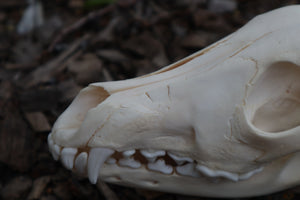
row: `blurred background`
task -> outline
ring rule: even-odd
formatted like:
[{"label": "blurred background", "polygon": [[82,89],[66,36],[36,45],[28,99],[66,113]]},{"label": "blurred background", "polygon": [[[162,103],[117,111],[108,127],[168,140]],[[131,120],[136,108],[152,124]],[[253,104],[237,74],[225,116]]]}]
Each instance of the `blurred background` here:
[{"label": "blurred background", "polygon": [[[81,88],[92,82],[119,80],[131,78],[149,73],[178,60],[201,49],[236,30],[257,15],[276,8],[299,3],[297,0],[146,0],[24,0],[0,0],[0,199],[20,199],[65,200],[69,199],[146,200],[184,200],[209,199],[211,198],[192,197],[124,187],[102,183],[96,186],[91,184],[85,179],[80,179],[67,170],[58,162],[54,161],[48,151],[47,142],[47,136],[55,120],[69,104]],[[289,200],[300,199],[300,188],[293,188],[285,191],[266,196],[247,199]]]}]

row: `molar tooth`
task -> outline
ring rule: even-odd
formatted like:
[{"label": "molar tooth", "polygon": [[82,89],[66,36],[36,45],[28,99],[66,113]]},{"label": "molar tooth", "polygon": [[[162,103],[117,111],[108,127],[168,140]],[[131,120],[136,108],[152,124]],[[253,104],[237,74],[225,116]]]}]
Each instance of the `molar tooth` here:
[{"label": "molar tooth", "polygon": [[77,148],[63,148],[63,150],[61,152],[61,160],[63,164],[67,169],[71,170],[73,167],[74,159],[75,155],[77,152]]},{"label": "molar tooth", "polygon": [[176,172],[181,175],[191,176],[194,177],[198,177],[196,178],[200,177],[199,173],[195,170],[195,164],[193,163],[188,163],[182,166],[177,166],[176,168]]},{"label": "molar tooth", "polygon": [[132,158],[123,158],[119,160],[119,164],[122,166],[124,166],[134,168],[139,168],[141,167],[141,163],[137,161]]},{"label": "molar tooth", "polygon": [[99,172],[100,169],[103,164],[114,152],[114,150],[106,148],[92,148],[90,151],[88,159],[88,175],[89,179],[92,184],[96,184],[98,178]]},{"label": "molar tooth", "polygon": [[259,167],[261,168],[258,168],[254,170],[250,171],[240,175],[239,178],[239,180],[244,180],[248,179],[252,176],[260,172],[265,168],[263,167]]},{"label": "molar tooth", "polygon": [[135,150],[128,150],[126,151],[125,151],[122,153],[124,157],[129,157],[135,154]]},{"label": "molar tooth", "polygon": [[77,157],[75,160],[75,168],[80,174],[84,174],[86,170],[87,161],[88,157],[88,154],[85,152],[81,152]]},{"label": "molar tooth", "polygon": [[182,165],[185,161],[186,162],[192,163],[193,161],[194,160],[188,157],[180,157],[168,152],[168,154],[178,165]]},{"label": "molar tooth", "polygon": [[148,166],[148,169],[155,171],[156,171],[166,174],[171,174],[173,171],[173,167],[169,165],[166,165],[164,160],[162,159],[157,160],[155,163],[148,163],[147,168]]},{"label": "molar tooth", "polygon": [[159,151],[143,150],[140,151],[143,156],[150,162],[154,162],[158,156],[163,156],[167,153],[166,152],[161,150]]}]

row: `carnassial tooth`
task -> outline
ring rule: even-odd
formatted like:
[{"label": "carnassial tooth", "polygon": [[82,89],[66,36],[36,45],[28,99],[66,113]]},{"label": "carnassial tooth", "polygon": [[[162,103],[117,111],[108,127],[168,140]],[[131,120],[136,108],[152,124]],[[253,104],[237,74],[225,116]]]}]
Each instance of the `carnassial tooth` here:
[{"label": "carnassial tooth", "polygon": [[179,165],[181,165],[186,162],[192,163],[193,161],[194,160],[188,157],[180,157],[168,152],[168,155]]},{"label": "carnassial tooth", "polygon": [[78,173],[83,174],[86,172],[86,167],[87,163],[88,155],[86,152],[82,152],[76,157],[75,162],[75,168]]},{"label": "carnassial tooth", "polygon": [[135,168],[139,168],[141,167],[141,163],[137,161],[132,158],[123,158],[121,159],[120,159],[118,163],[122,166],[124,166],[133,168],[137,169]]},{"label": "carnassial tooth", "polygon": [[158,156],[163,156],[167,153],[166,152],[161,150],[159,151],[143,150],[140,151],[143,156],[150,162],[154,162]]},{"label": "carnassial tooth", "polygon": [[148,163],[147,168],[148,166],[148,169],[155,171],[156,171],[166,174],[171,174],[173,171],[173,167],[169,165],[166,165],[164,160],[163,159],[159,159],[154,163]]},{"label": "carnassial tooth", "polygon": [[191,176],[194,177],[198,177],[196,178],[200,177],[199,173],[195,170],[195,164],[193,163],[188,163],[182,166],[177,166],[176,168],[176,172],[181,175]]},{"label": "carnassial tooth", "polygon": [[135,154],[135,150],[128,150],[126,151],[125,151],[122,153],[124,157],[129,157]]},{"label": "carnassial tooth", "polygon": [[201,165],[198,164],[196,167],[197,170],[207,176],[215,178],[216,177],[221,177],[226,178],[230,180],[235,182],[239,180],[239,176],[238,174],[225,171],[221,170],[217,170],[211,169],[205,166]]},{"label": "carnassial tooth", "polygon": [[114,150],[107,148],[92,148],[90,151],[88,159],[88,175],[89,179],[92,184],[96,184],[98,178],[99,172],[100,169],[103,164],[114,152]]},{"label": "carnassial tooth", "polygon": [[63,164],[67,169],[71,170],[73,167],[75,154],[77,153],[77,148],[63,148],[63,150],[61,152],[61,160]]}]

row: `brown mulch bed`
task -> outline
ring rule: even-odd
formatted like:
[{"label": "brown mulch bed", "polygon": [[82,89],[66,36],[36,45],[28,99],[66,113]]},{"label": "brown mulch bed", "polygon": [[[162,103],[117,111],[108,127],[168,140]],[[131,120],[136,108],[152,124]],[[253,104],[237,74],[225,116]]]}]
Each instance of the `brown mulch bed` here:
[{"label": "brown mulch bed", "polygon": [[[192,197],[124,187],[102,183],[97,186],[91,184],[85,179],[80,179],[62,167],[61,163],[54,161],[48,151],[47,142],[47,136],[53,124],[57,118],[66,108],[81,88],[92,82],[119,80],[140,76],[158,69],[203,48],[234,31],[258,14],[283,6],[300,3],[295,0],[275,1],[277,0],[231,0],[236,6],[220,7],[212,0],[150,0],[122,0],[115,3],[89,5],[83,0],[66,0],[40,1],[44,9],[44,24],[25,34],[17,34],[17,28],[23,13],[28,5],[26,0],[0,0],[0,160],[0,199],[40,199],[44,200],[67,199],[106,199],[110,200],[119,199],[142,200],[178,200],[209,199],[211,198]],[[294,188],[289,190],[266,196],[247,199],[282,199],[291,200],[300,198],[299,189]]]}]

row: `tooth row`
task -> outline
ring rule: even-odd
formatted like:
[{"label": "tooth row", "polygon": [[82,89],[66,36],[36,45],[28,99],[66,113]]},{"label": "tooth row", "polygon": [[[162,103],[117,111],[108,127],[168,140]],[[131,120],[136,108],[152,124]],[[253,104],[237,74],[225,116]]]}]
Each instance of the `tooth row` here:
[{"label": "tooth row", "polygon": [[[62,163],[66,168],[71,170],[73,169],[80,174],[85,174],[87,172],[90,182],[95,184],[97,181],[99,173],[103,164],[117,164],[123,167],[127,167],[135,169],[139,168],[143,165],[138,161],[133,158],[137,150],[129,150],[122,152],[122,157],[118,159],[111,157],[115,152],[114,150],[107,148],[91,148],[89,152],[78,152],[78,148],[73,148],[67,147],[63,148],[54,143],[51,134],[48,137],[48,143],[50,152],[55,160],[61,159]],[[165,174],[171,174],[175,172],[180,175],[194,177],[198,178],[202,176],[210,177],[215,179],[221,178],[225,178],[232,181],[238,181],[247,179],[263,170],[263,167],[254,170],[243,174],[239,174],[221,170],[217,170],[211,169],[206,166],[198,164],[192,159],[188,157],[181,157],[169,152],[158,150],[159,151],[151,150],[140,150],[141,155],[145,157],[148,162],[146,166],[148,170],[158,172]],[[176,162],[178,166],[172,166],[166,163],[164,157],[166,154]]]}]

